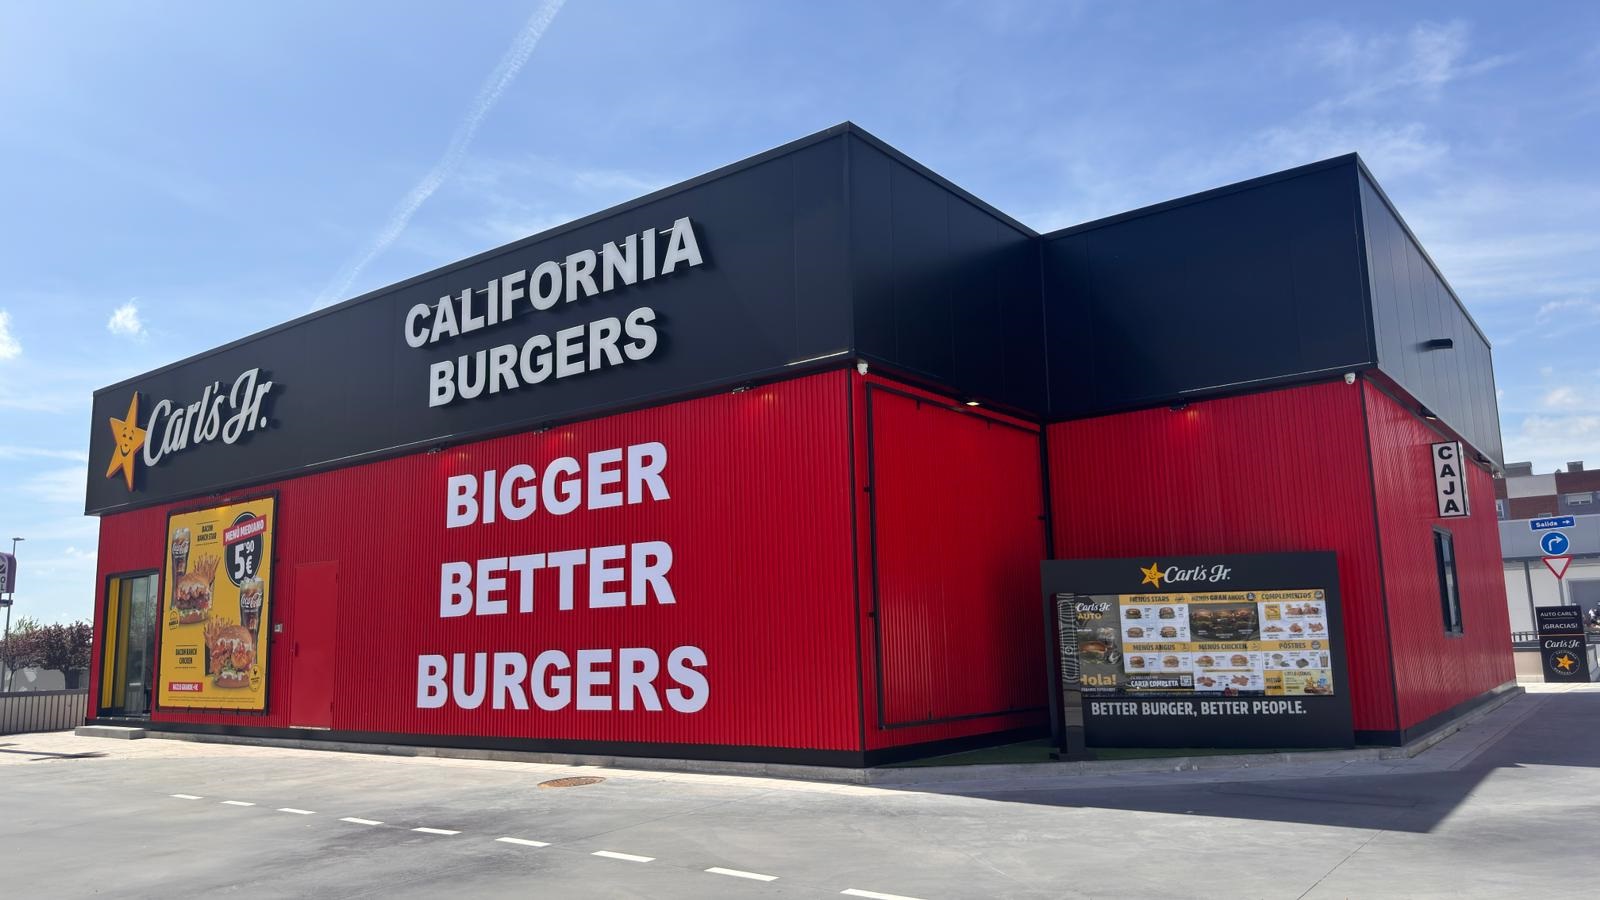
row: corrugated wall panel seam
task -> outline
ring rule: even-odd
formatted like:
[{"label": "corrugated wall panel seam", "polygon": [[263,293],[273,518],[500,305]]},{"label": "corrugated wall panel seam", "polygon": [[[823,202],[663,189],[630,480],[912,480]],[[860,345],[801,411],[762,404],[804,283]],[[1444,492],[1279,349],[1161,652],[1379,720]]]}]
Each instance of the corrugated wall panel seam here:
[{"label": "corrugated wall panel seam", "polygon": [[1368,360],[1379,361],[1381,356],[1378,340],[1378,328],[1371,266],[1372,244],[1366,225],[1366,216],[1361,177],[1358,167],[1357,177],[1352,180],[1350,187],[1354,194],[1352,214],[1358,250],[1356,260],[1361,288],[1364,300],[1363,311],[1366,327]]}]

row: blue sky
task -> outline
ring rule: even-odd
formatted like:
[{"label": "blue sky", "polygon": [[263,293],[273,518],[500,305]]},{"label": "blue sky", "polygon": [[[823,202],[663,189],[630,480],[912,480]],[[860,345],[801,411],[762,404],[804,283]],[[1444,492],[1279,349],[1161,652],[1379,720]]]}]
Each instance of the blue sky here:
[{"label": "blue sky", "polygon": [[1600,462],[1600,186],[1600,4],[1020,3],[647,3],[571,0],[557,10],[541,0],[486,4],[8,3],[0,7],[0,474],[0,539],[23,535],[18,611],[54,621],[91,614],[97,524],[81,516],[92,390],[353,295],[546,228],[849,118],[1036,229],[1054,228],[1354,150],[1366,161],[1493,341],[1508,459],[1532,459],[1543,472],[1570,458]]}]

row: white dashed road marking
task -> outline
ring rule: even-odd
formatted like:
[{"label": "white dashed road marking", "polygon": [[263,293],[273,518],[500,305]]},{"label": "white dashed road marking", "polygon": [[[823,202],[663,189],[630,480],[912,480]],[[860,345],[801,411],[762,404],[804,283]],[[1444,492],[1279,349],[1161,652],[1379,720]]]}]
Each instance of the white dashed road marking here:
[{"label": "white dashed road marking", "polygon": [[644,863],[653,861],[656,858],[629,854],[606,850],[594,851],[591,855],[607,858],[627,861]]},{"label": "white dashed road marking", "polygon": [[777,880],[778,876],[769,875],[719,867],[713,867],[704,870],[708,873],[768,882]]},{"label": "white dashed road marking", "polygon": [[[706,873],[765,882],[780,880],[778,876],[721,867],[712,867],[704,870]],[[919,900],[912,897],[850,888],[840,891],[841,895],[869,900]],[[657,858],[608,850],[592,851],[593,856],[630,862],[643,863],[653,862]],[[552,846],[546,842],[507,836],[493,839],[501,843],[538,848]],[[419,833],[447,836],[460,835],[461,831],[426,827],[413,827],[411,831]],[[385,823],[381,821],[351,816],[339,818],[340,822],[379,827]],[[298,815],[315,815],[314,811],[291,807],[281,807],[276,811]],[[222,800],[220,804],[241,807],[254,807],[255,802],[232,800]],[[204,798],[198,795],[178,793],[169,795],[174,799],[199,800]]]}]

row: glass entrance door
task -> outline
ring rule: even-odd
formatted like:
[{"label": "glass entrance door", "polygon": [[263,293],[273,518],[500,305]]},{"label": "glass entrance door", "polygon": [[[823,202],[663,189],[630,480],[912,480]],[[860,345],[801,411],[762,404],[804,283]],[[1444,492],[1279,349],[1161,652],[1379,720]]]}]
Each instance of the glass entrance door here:
[{"label": "glass entrance door", "polygon": [[150,710],[155,674],[155,645],[158,602],[156,573],[138,575],[113,576],[109,582],[101,693],[101,714],[111,716],[147,716]]}]

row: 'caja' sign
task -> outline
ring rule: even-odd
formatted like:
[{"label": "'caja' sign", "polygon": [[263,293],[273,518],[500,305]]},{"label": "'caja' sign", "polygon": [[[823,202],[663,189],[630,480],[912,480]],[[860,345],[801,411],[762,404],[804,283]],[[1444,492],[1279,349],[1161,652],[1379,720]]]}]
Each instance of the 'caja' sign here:
[{"label": "'caja' sign", "polygon": [[1462,448],[1460,442],[1440,442],[1431,445],[1432,459],[1436,485],[1437,515],[1442,518],[1468,516],[1469,512]]}]

